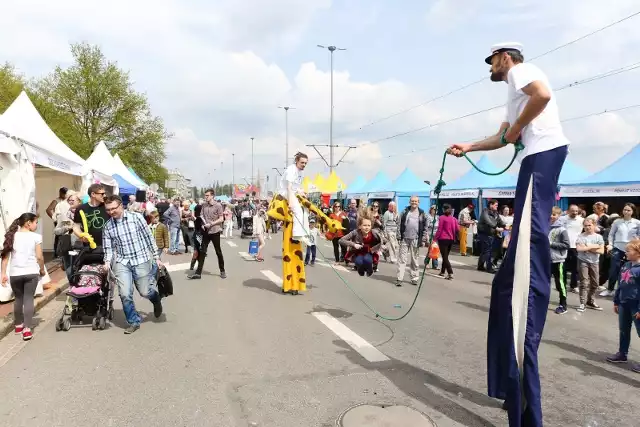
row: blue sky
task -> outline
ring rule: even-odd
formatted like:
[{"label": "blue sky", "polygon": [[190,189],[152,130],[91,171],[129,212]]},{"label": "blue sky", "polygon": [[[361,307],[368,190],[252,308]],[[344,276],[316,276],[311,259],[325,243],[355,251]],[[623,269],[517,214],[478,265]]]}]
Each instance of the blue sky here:
[{"label": "blue sky", "polygon": [[[354,146],[505,102],[505,86],[487,80],[468,89],[360,130],[364,125],[488,75],[488,68],[483,61],[492,43],[512,40],[523,42],[527,59],[640,10],[636,0],[605,2],[594,0],[518,0],[507,3],[491,0],[381,1],[348,0],[194,1],[163,0],[111,1],[96,13],[95,5],[77,0],[4,1],[0,41],[0,58],[12,62],[25,76],[38,76],[69,61],[68,44],[82,40],[101,45],[108,57],[130,72],[137,89],[147,92],[155,113],[162,116],[175,137],[167,143],[167,166],[179,168],[201,186],[213,177],[229,183],[231,179],[231,159],[234,152],[236,182],[251,175],[250,136],[255,137],[255,168],[274,176],[271,168],[284,166],[284,112],[276,106],[289,104],[298,108],[290,113],[290,154],[301,148],[312,156],[308,174],[326,173],[326,168],[307,144],[328,142],[329,94],[329,56],[315,45],[332,44],[348,49],[335,54],[335,103],[334,143]],[[393,178],[407,166],[426,179],[434,179],[443,148],[449,143],[492,133],[498,127],[504,112],[494,111],[351,151],[337,171],[347,183],[359,174],[369,179],[380,169]],[[640,15],[534,62],[548,74],[555,87],[640,61]],[[571,160],[590,171],[598,171],[632,147],[640,138],[640,108],[568,122],[564,130],[572,141]],[[639,69],[557,93],[562,119],[640,103]],[[469,168],[463,161],[450,161],[446,172],[449,181]],[[508,152],[490,154],[497,164],[507,160]]]}]

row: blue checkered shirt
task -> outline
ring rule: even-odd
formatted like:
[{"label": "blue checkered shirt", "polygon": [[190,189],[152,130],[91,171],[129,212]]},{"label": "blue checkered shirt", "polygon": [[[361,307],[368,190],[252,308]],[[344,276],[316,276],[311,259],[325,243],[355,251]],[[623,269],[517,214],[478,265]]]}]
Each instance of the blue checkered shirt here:
[{"label": "blue checkered shirt", "polygon": [[158,260],[158,253],[156,244],[151,232],[144,218],[138,213],[124,211],[123,216],[119,219],[111,218],[106,224],[103,229],[103,244],[105,256],[104,260],[106,264],[110,264],[113,259],[125,265],[140,265],[152,259]]}]

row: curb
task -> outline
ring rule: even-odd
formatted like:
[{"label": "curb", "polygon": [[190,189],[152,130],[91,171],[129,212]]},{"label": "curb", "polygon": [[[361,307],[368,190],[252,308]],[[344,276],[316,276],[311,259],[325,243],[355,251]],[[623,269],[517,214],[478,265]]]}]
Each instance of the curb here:
[{"label": "curb", "polygon": [[[65,291],[69,285],[68,281],[65,277],[63,280],[59,282],[60,284],[55,290],[43,296],[36,299],[34,309],[34,315],[50,302]],[[6,317],[11,320],[5,325],[0,325],[0,339],[3,339],[7,335],[12,332],[14,327],[13,322],[13,315],[11,315]]]}]

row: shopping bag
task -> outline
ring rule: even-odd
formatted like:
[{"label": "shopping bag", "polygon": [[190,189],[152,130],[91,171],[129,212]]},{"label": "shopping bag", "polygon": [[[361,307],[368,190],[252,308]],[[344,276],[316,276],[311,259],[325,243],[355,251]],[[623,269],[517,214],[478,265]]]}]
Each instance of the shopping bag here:
[{"label": "shopping bag", "polygon": [[438,244],[436,242],[432,242],[431,246],[429,250],[428,256],[430,259],[434,259],[437,260],[440,256],[440,252]]},{"label": "shopping bag", "polygon": [[249,249],[248,251],[249,255],[253,256],[258,254],[258,250],[259,244],[257,240],[251,240],[249,243]]}]

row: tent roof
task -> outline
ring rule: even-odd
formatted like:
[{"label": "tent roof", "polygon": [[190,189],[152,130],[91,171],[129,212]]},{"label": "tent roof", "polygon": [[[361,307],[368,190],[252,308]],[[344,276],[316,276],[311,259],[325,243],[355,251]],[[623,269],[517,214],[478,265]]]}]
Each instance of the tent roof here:
[{"label": "tent roof", "polygon": [[376,174],[376,176],[365,185],[361,188],[360,192],[364,193],[377,192],[391,191],[392,182],[384,172],[381,171]]},{"label": "tent roof", "polygon": [[[496,177],[483,174],[477,171],[475,168],[471,167],[466,173],[450,184],[447,184],[444,188],[445,190],[464,189],[495,188],[500,178],[496,179]],[[490,161],[486,155],[484,155],[475,163],[480,169],[488,171],[498,171],[498,168]]]},{"label": "tent roof", "polygon": [[117,182],[120,194],[135,194],[137,190],[137,187],[130,183],[125,180],[124,178],[117,174],[113,174],[113,179]]},{"label": "tent roof", "polygon": [[640,143],[605,168],[596,173],[580,178],[569,180],[563,182],[561,173],[561,181],[565,184],[603,184],[626,183],[636,183],[640,182],[637,174],[628,172],[637,169],[640,162]]},{"label": "tent roof", "polygon": [[430,186],[418,177],[407,167],[393,182],[391,190],[398,193],[407,193],[419,195],[430,195]]},{"label": "tent roof", "polygon": [[345,186],[342,180],[336,175],[335,171],[333,170],[325,182],[322,189],[323,193],[336,193],[345,189]]},{"label": "tent roof", "polygon": [[360,175],[359,174],[344,191],[347,194],[354,194],[360,192],[362,188],[366,185],[367,181]]},{"label": "tent roof", "polygon": [[315,177],[312,182],[312,183],[316,188],[316,192],[320,192],[324,188],[325,182],[325,180],[320,173],[317,173]]},{"label": "tent roof", "polygon": [[[583,183],[589,174],[586,170],[576,165],[567,158],[564,163],[559,179],[559,185],[568,184]],[[518,174],[515,172],[504,177],[499,183],[485,188],[515,188],[517,185]]]},{"label": "tent roof", "polygon": [[115,169],[113,158],[111,155],[104,142],[99,142],[92,153],[87,159],[85,168],[98,172],[98,177],[103,184],[114,186],[117,182],[119,187],[120,182],[114,177]]},{"label": "tent roof", "polygon": [[149,187],[148,186],[137,174],[133,169],[134,168],[129,167],[128,169],[136,179],[142,183],[145,187]]},{"label": "tent roof", "polygon": [[83,169],[85,165],[85,161],[65,144],[48,126],[24,91],[23,91],[9,107],[0,118],[0,131],[6,132],[10,136],[19,138],[26,144],[28,153],[31,160],[39,165],[73,175],[83,175]]},{"label": "tent roof", "polygon": [[120,158],[117,153],[114,157],[114,163],[116,168],[115,172],[127,181],[135,186],[140,189],[146,189],[146,185],[134,177]]}]

